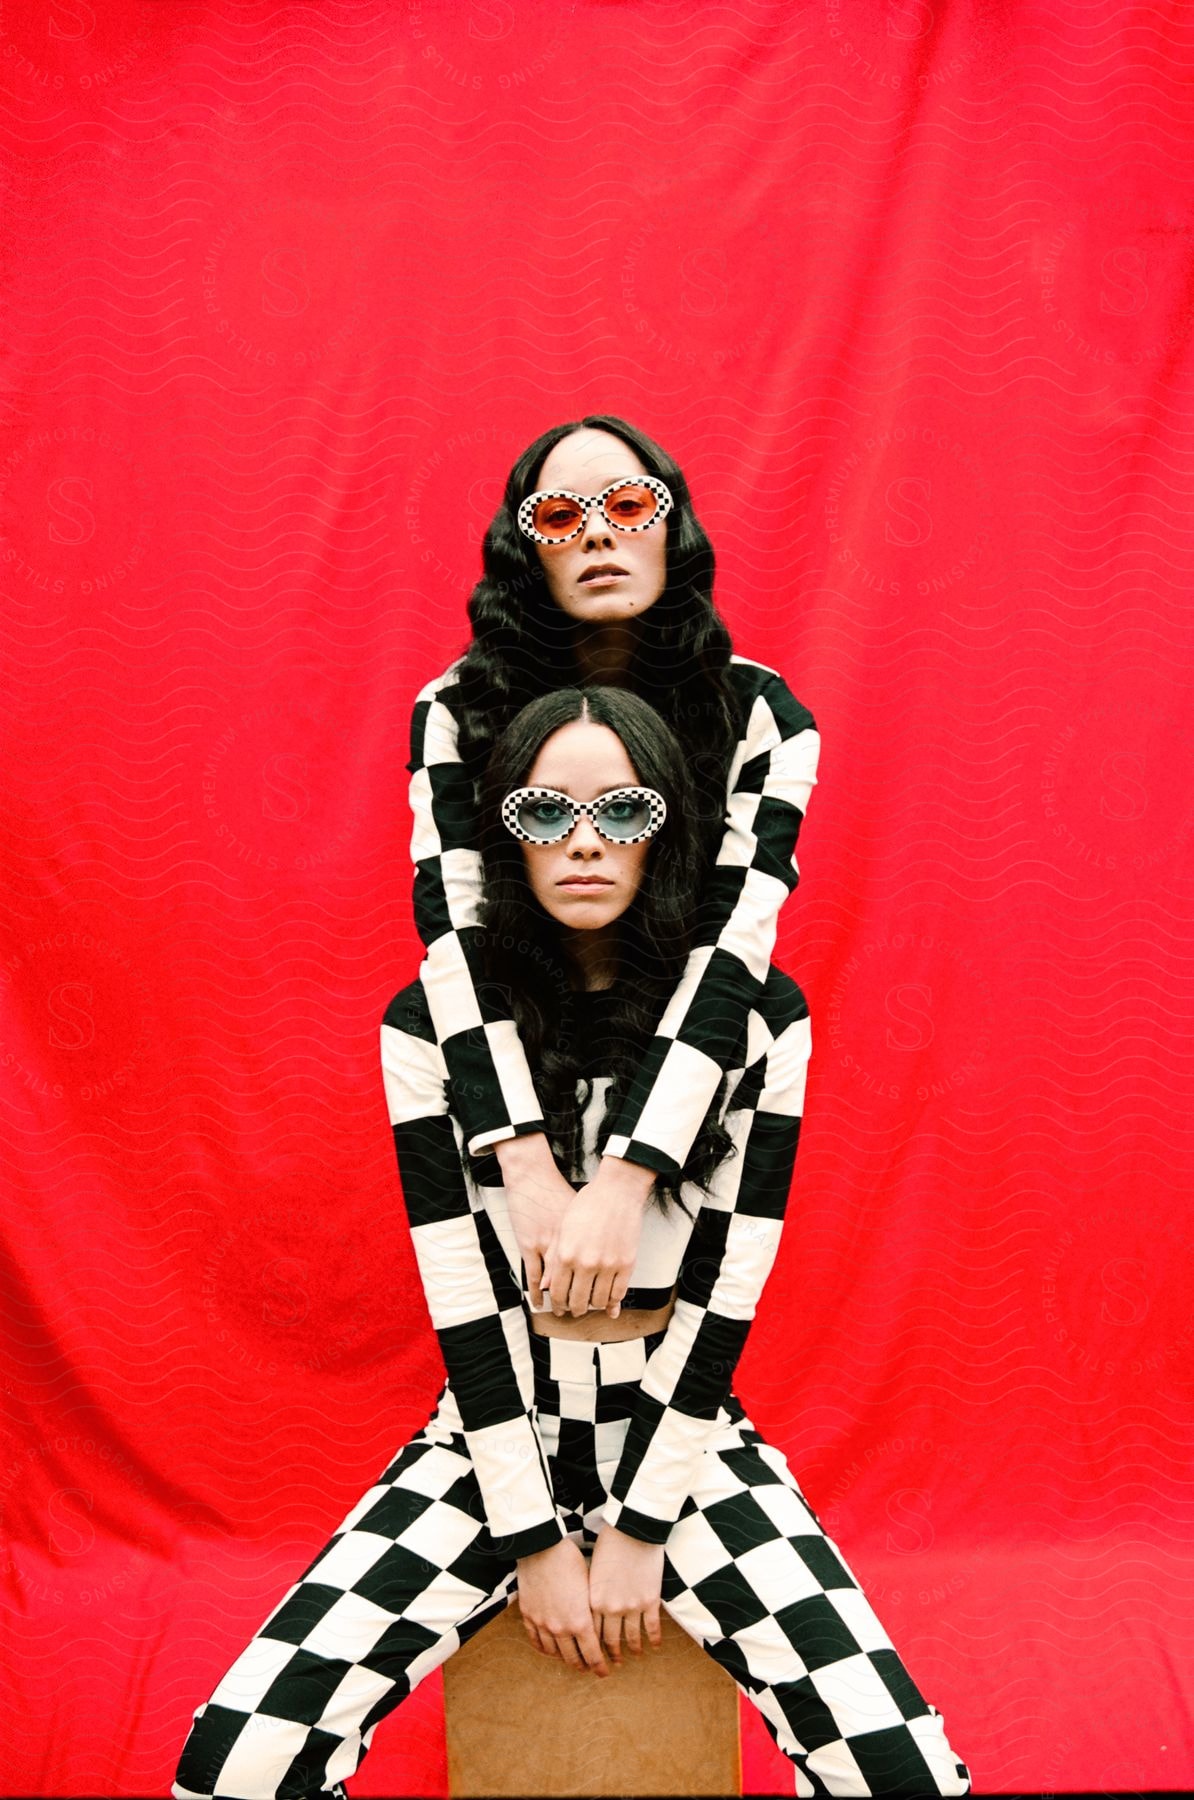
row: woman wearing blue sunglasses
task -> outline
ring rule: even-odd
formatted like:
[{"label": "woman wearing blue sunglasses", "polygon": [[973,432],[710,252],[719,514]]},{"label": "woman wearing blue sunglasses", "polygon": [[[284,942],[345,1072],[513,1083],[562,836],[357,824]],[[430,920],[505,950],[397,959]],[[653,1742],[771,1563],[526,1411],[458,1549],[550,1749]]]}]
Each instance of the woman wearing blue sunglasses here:
[{"label": "woman wearing blue sunglasses", "polygon": [[[510,1190],[492,1147],[470,1153],[425,983],[415,980],[391,1001],[380,1032],[384,1083],[417,1263],[449,1377],[432,1418],[383,1470],[197,1712],[172,1791],[176,1799],[289,1800],[342,1791],[387,1713],[515,1596],[535,1648],[596,1676],[658,1638],[661,1606],[734,1677],[792,1763],[799,1794],[966,1794],[970,1777],[779,1451],[764,1442],[731,1388],[735,1369],[778,1247],[797,1147],[810,1042],[808,1009],[796,983],[768,964],[678,1168],[660,1171],[639,1225],[618,1318],[534,1299]],[[478,796],[481,895],[475,945],[480,983],[509,1000],[554,1171],[571,1196],[592,1181],[654,1035],[665,1030],[690,961],[702,870],[694,793],[684,748],[655,710],[629,690],[599,685],[547,694],[521,708],[493,749]]]}]

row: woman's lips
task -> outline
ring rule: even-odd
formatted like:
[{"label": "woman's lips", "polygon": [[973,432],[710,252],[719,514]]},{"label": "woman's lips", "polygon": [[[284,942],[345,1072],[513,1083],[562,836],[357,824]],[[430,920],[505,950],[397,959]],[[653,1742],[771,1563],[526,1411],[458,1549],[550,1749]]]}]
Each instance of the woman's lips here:
[{"label": "woman's lips", "polygon": [[559,881],[556,885],[571,891],[586,892],[598,892],[606,889],[614,885],[612,881],[602,878],[590,878],[572,877]]},{"label": "woman's lips", "polygon": [[596,587],[618,583],[631,578],[627,572],[603,572],[584,576],[579,579],[579,585]]}]

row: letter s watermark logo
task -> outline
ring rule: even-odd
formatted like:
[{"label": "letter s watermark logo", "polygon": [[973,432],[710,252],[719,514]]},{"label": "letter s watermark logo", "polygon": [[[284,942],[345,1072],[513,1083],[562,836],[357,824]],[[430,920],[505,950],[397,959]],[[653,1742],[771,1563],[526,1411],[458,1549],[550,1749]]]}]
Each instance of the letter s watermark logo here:
[{"label": "letter s watermark logo", "polygon": [[1126,317],[1141,314],[1149,297],[1150,289],[1144,277],[1146,264],[1143,253],[1136,248],[1124,246],[1106,252],[1100,262],[1103,276],[1117,285],[1110,293],[1107,287],[1100,288],[1099,306],[1103,313]]},{"label": "letter s watermark logo", "polygon": [[509,35],[514,25],[514,10],[507,0],[488,0],[488,4],[471,6],[469,11],[468,36],[487,42],[495,42]]},{"label": "letter s watermark logo", "polygon": [[900,1035],[889,1026],[886,1035],[887,1048],[907,1051],[924,1049],[934,1038],[934,1027],[930,1012],[932,1001],[932,989],[925,984],[901,983],[888,988],[885,1009],[888,1017],[896,1022]]},{"label": "letter s watermark logo", "polygon": [[47,35],[61,40],[79,40],[92,34],[96,25],[96,15],[91,5],[87,4],[87,0],[70,0],[70,4],[65,4],[63,0],[55,0],[49,10],[47,21]]},{"label": "letter s watermark logo", "polygon": [[261,260],[262,275],[267,285],[261,299],[262,311],[278,318],[293,318],[306,310],[312,295],[306,279],[307,263],[305,251],[297,248],[285,248],[268,252]]},{"label": "letter s watermark logo", "polygon": [[48,536],[52,542],[76,547],[91,540],[96,533],[96,516],[87,503],[93,500],[93,483],[82,476],[64,476],[51,481],[47,487],[47,508],[62,522],[60,526],[52,516],[48,524]]},{"label": "letter s watermark logo", "polygon": [[[1122,805],[1118,809],[1109,803],[1106,792],[1100,796],[1099,809],[1102,816],[1121,821],[1132,821],[1140,818],[1147,809],[1148,795],[1143,785],[1144,759],[1140,753],[1124,750],[1118,750],[1105,755],[1100,766],[1100,772],[1105,782]],[[1118,779],[1119,787],[1113,787],[1113,779]]]},{"label": "letter s watermark logo", "polygon": [[[888,483],[885,496],[889,512],[898,522],[898,528],[890,516],[885,523],[885,538],[887,543],[903,548],[919,547],[930,539],[933,531],[933,521],[927,504],[931,496],[931,483],[924,477],[900,476]],[[902,513],[898,502],[906,509]]]},{"label": "letter s watermark logo", "polygon": [[927,0],[898,0],[898,4],[889,5],[887,17],[887,35],[892,38],[913,41],[925,38],[934,26],[934,10]]}]

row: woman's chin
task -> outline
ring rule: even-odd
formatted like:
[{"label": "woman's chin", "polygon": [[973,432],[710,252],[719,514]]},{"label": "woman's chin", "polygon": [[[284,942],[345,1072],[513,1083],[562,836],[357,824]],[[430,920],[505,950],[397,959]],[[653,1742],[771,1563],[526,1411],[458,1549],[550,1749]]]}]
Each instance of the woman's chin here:
[{"label": "woman's chin", "polygon": [[583,591],[569,597],[564,609],[574,621],[587,625],[598,625],[622,622],[647,609],[641,594],[623,592],[616,587],[588,595]]},{"label": "woman's chin", "polygon": [[568,929],[579,930],[595,930],[614,922],[626,909],[624,903],[605,897],[579,895],[553,896],[550,904],[544,908],[556,921]]}]

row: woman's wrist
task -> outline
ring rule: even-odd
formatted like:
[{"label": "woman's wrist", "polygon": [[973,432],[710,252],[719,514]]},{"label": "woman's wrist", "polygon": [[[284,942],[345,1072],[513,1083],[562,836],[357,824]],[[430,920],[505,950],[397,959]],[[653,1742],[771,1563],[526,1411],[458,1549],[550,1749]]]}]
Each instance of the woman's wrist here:
[{"label": "woman's wrist", "polygon": [[599,1171],[603,1186],[610,1186],[619,1197],[624,1196],[635,1199],[645,1205],[653,1192],[657,1171],[616,1156],[604,1155],[600,1160]]},{"label": "woman's wrist", "polygon": [[620,1546],[625,1546],[645,1552],[657,1553],[661,1546],[622,1530],[615,1524],[604,1521],[599,1530],[598,1536],[611,1538]]},{"label": "woman's wrist", "polygon": [[554,1542],[539,1549],[527,1552],[515,1559],[517,1566],[533,1563],[537,1564],[547,1558],[553,1557],[561,1545],[571,1543],[570,1539],[565,1536],[561,1536]]},{"label": "woman's wrist", "polygon": [[556,1167],[547,1137],[543,1131],[500,1140],[491,1147],[504,1175],[524,1171],[533,1172],[547,1167],[554,1171]]}]

